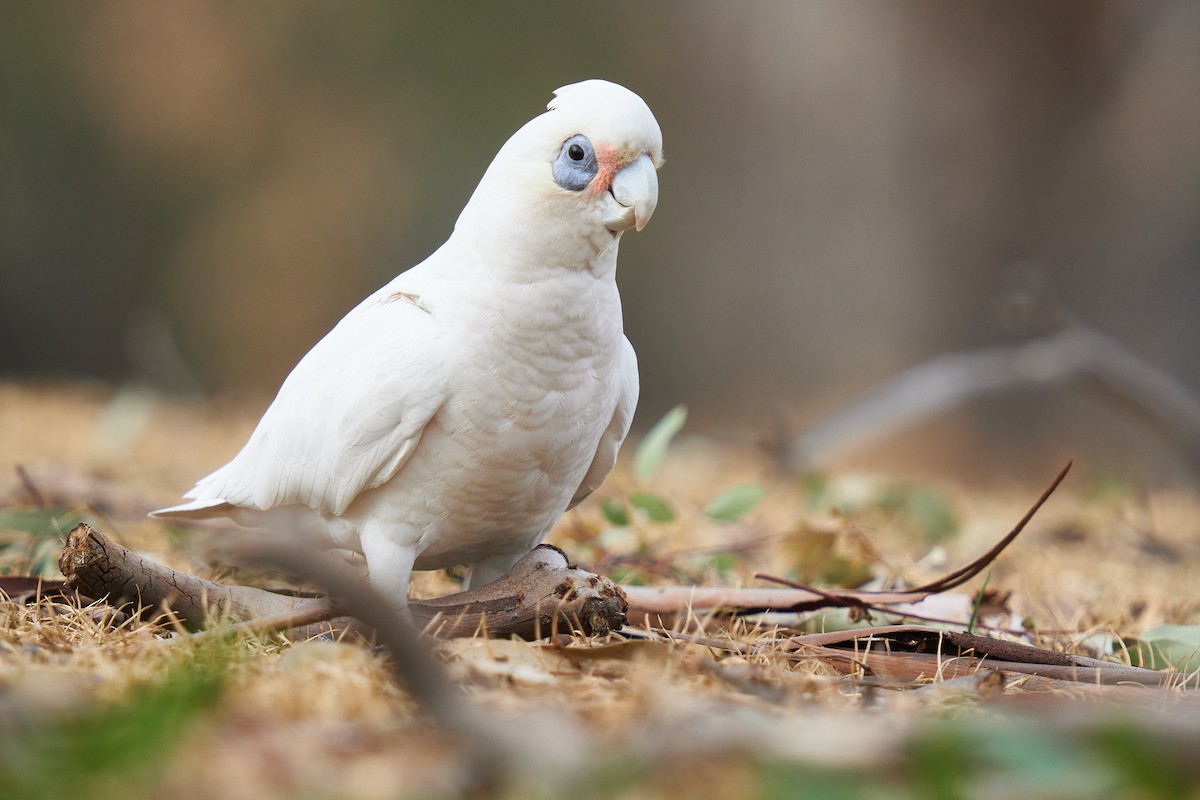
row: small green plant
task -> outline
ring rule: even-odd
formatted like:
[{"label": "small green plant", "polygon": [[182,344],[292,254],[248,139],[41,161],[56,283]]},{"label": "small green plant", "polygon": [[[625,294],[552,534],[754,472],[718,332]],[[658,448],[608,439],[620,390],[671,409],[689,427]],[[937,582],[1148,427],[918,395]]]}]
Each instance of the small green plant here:
[{"label": "small green plant", "polygon": [[[610,524],[620,527],[629,525],[631,520],[629,509],[634,509],[652,522],[665,523],[675,520],[675,511],[669,501],[645,487],[659,471],[665,461],[670,444],[683,427],[687,417],[686,406],[677,405],[665,414],[647,433],[636,450],[633,462],[633,471],[637,489],[624,501],[614,498],[607,499],[602,506],[602,513]],[[761,502],[765,495],[765,489],[758,483],[743,483],[726,488],[717,494],[706,507],[705,514],[716,522],[733,522],[741,518]]]},{"label": "small green plant", "polygon": [[0,796],[35,800],[71,797],[122,798],[140,795],[139,789],[147,789],[164,770],[168,758],[213,711],[238,652],[227,642],[215,642],[186,653],[156,681],[132,686],[121,701],[110,704],[97,704],[65,718],[50,716],[20,732],[8,731],[0,752]]},{"label": "small green plant", "polygon": [[765,491],[761,485],[756,483],[745,483],[732,486],[720,492],[708,505],[705,512],[707,516],[716,521],[731,522],[740,518],[760,503],[764,497]]},{"label": "small green plant", "polygon": [[51,577],[57,573],[57,557],[61,544],[71,529],[81,522],[95,522],[92,518],[79,508],[61,508],[36,509],[0,509],[0,530],[25,534],[13,540],[0,540],[0,551],[7,551],[5,557],[17,556],[8,566],[13,572],[40,577]]},{"label": "small green plant", "polygon": [[985,598],[991,570],[986,571],[983,583],[973,603],[970,617],[968,622],[967,629],[968,633],[974,633],[978,618],[979,612]]},{"label": "small green plant", "polygon": [[640,483],[646,483],[659,471],[665,459],[668,448],[672,440],[682,428],[686,420],[687,412],[685,405],[677,405],[665,414],[651,429],[642,440],[635,454],[633,467],[636,480]]},{"label": "small green plant", "polygon": [[1130,637],[1125,640],[1132,665],[1160,670],[1172,669],[1182,673],[1190,673],[1200,669],[1200,625],[1187,625],[1165,624],[1149,630],[1136,637]]},{"label": "small green plant", "polygon": [[916,529],[930,543],[943,542],[956,536],[959,530],[959,524],[949,498],[941,491],[935,488],[903,482],[887,481],[868,475],[851,473],[834,477],[817,472],[805,475],[801,482],[800,489],[809,509],[849,516],[878,512],[890,518],[904,521]]}]

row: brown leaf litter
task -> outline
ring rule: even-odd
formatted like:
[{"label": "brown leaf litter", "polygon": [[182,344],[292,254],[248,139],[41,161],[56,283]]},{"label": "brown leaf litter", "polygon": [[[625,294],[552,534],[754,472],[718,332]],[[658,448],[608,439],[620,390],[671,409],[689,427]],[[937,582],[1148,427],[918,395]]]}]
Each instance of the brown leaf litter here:
[{"label": "brown leaf litter", "polygon": [[[1009,598],[978,618],[976,635],[910,624],[892,611],[868,608],[875,631],[830,629],[848,621],[848,611],[731,618],[698,608],[666,628],[632,627],[636,640],[561,633],[546,643],[469,637],[429,645],[450,686],[460,689],[478,717],[467,730],[447,730],[394,680],[389,656],[351,641],[235,637],[226,643],[231,664],[218,698],[139,792],[143,795],[182,798],[447,796],[492,785],[503,796],[563,794],[583,775],[611,781],[599,796],[748,796],[761,784],[763,762],[904,774],[915,738],[939,719],[986,719],[1004,709],[1033,707],[1045,730],[1072,741],[1122,709],[1152,722],[1150,734],[1186,747],[1200,741],[1187,675],[1154,672],[1158,686],[1127,666],[1116,634],[1137,634],[1162,623],[1200,624],[1200,505],[1185,491],[1157,491],[1088,496],[1068,484],[989,571],[988,586]],[[695,468],[671,460],[655,490],[676,504],[676,520],[663,524],[636,517],[622,536],[608,536],[598,502],[629,486],[623,466],[598,497],[567,515],[550,538],[587,567],[591,556],[637,567],[639,548],[661,562],[641,578],[663,583],[659,568],[729,590],[758,584],[753,575],[820,575],[819,563],[797,565],[796,558],[831,559],[833,550],[788,548],[803,531],[870,544],[854,553],[882,590],[923,585],[999,541],[1029,501],[1014,491],[972,492],[942,487],[962,523],[951,540],[925,540],[919,521],[894,519],[882,508],[812,510],[795,481],[749,450],[707,444],[690,452],[724,454]],[[228,581],[228,568],[211,562],[201,534],[175,530],[141,518],[239,445],[258,409],[230,404],[218,411],[156,400],[141,408],[136,433],[119,441],[104,417],[110,396],[101,390],[0,385],[0,503],[0,509],[75,508],[137,554],[208,579]],[[10,736],[94,709],[117,708],[168,674],[198,646],[170,618],[71,602],[50,592],[30,603],[33,586],[8,584],[18,597],[0,602],[0,713]],[[718,489],[748,479],[768,489],[764,504],[738,523],[724,524],[703,517],[704,502]],[[1023,674],[1016,666],[1031,655],[1022,646],[1056,654],[1063,676]],[[414,591],[429,598],[455,591],[451,577],[437,573],[417,576]],[[0,573],[25,572],[27,548],[0,549]],[[962,590],[968,609],[983,580],[978,576]],[[10,530],[3,541],[22,543],[34,534]],[[817,591],[836,595],[846,590],[823,584]]]}]

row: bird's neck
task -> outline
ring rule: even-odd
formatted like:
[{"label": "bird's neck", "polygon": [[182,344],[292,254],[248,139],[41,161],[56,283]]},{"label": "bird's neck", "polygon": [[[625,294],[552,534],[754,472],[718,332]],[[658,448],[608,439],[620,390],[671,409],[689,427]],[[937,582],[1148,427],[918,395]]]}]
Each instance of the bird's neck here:
[{"label": "bird's neck", "polygon": [[476,224],[464,225],[462,219],[444,247],[460,255],[455,261],[477,270],[482,267],[492,276],[522,282],[541,279],[551,273],[564,272],[586,272],[598,279],[615,280],[619,238],[604,230],[593,236],[582,235],[577,231],[559,231],[555,225],[515,219],[506,220],[506,224],[481,226]]}]

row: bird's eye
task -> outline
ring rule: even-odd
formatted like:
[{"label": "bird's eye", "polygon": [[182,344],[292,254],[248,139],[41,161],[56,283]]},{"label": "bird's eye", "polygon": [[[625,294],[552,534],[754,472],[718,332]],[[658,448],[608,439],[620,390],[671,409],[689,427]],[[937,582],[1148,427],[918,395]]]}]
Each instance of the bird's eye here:
[{"label": "bird's eye", "polygon": [[598,163],[592,143],[583,134],[577,134],[564,141],[557,157],[552,163],[552,176],[557,185],[570,191],[580,191],[587,187],[598,172]]}]

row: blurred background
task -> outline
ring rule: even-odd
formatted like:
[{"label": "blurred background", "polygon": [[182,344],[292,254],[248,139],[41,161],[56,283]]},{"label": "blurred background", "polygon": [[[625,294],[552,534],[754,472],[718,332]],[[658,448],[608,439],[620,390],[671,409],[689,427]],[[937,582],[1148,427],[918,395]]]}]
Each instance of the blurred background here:
[{"label": "blurred background", "polygon": [[[297,359],[359,299],[439,246],[498,147],[564,84],[595,76],[621,82],[645,97],[663,128],[667,160],[657,214],[645,232],[623,238],[620,269],[627,332],[639,353],[644,391],[637,424],[643,430],[678,402],[693,410],[689,427],[762,443],[782,458],[938,472],[970,478],[1044,482],[1068,455],[1096,474],[1193,483],[1200,440],[1195,400],[1200,381],[1200,4],[1188,2],[673,2],[612,4],[405,2],[145,2],[14,2],[0,10],[0,378],[92,379],[192,397],[242,396],[264,405]],[[792,441],[864,392],[938,355],[982,350],[999,358],[997,388],[861,436],[834,437],[812,453]],[[1116,346],[1126,391],[1069,370],[1059,382],[1013,368],[1019,345],[1083,326]],[[916,384],[937,399],[936,378]]]}]

